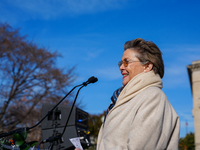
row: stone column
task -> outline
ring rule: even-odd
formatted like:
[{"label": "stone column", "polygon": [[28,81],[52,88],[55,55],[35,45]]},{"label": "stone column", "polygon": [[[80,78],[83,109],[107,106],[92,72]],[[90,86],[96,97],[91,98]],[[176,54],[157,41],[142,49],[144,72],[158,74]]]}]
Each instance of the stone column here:
[{"label": "stone column", "polygon": [[196,61],[194,61],[193,60],[192,65],[188,65],[187,67],[190,80],[191,90],[192,88],[193,102],[193,108],[192,112],[194,119],[194,123],[195,131],[194,136],[195,134],[195,150],[200,150],[200,60]]}]

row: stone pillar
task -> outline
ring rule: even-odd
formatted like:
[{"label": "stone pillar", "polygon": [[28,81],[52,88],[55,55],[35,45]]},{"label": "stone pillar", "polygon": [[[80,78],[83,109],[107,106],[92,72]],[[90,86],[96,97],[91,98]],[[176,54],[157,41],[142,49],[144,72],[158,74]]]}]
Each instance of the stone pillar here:
[{"label": "stone pillar", "polygon": [[195,150],[200,150],[200,60],[196,61],[194,61],[193,60],[192,65],[188,65],[187,67],[190,80],[191,90],[192,88],[193,102],[193,108],[192,112],[194,119],[194,123],[195,131],[194,136],[195,134]]}]

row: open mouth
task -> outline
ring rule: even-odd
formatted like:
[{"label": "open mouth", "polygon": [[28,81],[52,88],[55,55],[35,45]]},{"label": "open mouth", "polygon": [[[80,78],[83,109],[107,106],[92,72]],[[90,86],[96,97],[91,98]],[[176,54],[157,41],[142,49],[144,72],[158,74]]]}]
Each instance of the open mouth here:
[{"label": "open mouth", "polygon": [[123,79],[129,75],[130,74],[124,74],[126,73],[122,74],[123,78]]}]

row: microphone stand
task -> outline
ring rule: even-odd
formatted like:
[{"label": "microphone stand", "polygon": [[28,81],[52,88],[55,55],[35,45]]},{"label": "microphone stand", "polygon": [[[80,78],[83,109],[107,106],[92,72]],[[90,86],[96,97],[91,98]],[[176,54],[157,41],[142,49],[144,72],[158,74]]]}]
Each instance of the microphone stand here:
[{"label": "microphone stand", "polygon": [[29,130],[39,125],[51,112],[64,100],[74,89],[82,85],[82,84],[76,86],[67,94],[54,106],[46,115],[46,116],[43,117],[37,124],[33,126],[28,129]]},{"label": "microphone stand", "polygon": [[75,104],[79,93],[81,89],[85,86],[88,86],[86,85],[82,85],[77,92],[76,96],[73,103],[68,116],[66,123],[63,130],[62,134],[55,136],[49,138],[42,141],[41,143],[45,143],[48,142],[52,143],[51,148],[51,150],[53,149],[54,143],[53,142],[57,140],[62,138],[62,137],[65,132],[67,126],[70,118]]},{"label": "microphone stand", "polygon": [[[50,110],[46,115],[47,116],[45,116],[35,125],[31,127],[21,128],[19,128],[15,130],[8,132],[7,132],[0,134],[0,138],[9,136],[14,134],[15,133],[20,133],[20,132],[25,130],[28,131],[33,128],[37,126],[51,113],[64,99],[76,88],[80,86],[83,86],[79,89],[78,93],[82,87],[86,86],[91,83],[94,83],[99,80],[93,76],[91,77],[87,80],[88,81],[82,83],[82,84],[76,86],[67,94]],[[77,96],[76,97],[77,99]]]}]

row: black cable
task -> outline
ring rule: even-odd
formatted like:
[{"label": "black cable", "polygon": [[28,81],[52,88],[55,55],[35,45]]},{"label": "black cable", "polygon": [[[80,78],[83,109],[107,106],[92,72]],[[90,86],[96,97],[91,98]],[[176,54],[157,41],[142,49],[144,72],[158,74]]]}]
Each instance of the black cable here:
[{"label": "black cable", "polygon": [[72,112],[77,98],[80,91],[85,85],[84,85],[82,86],[81,86],[77,92],[77,93],[72,106],[71,107],[70,114],[69,112],[68,118],[65,125],[62,133],[61,136],[62,137],[65,131],[67,126]]}]

